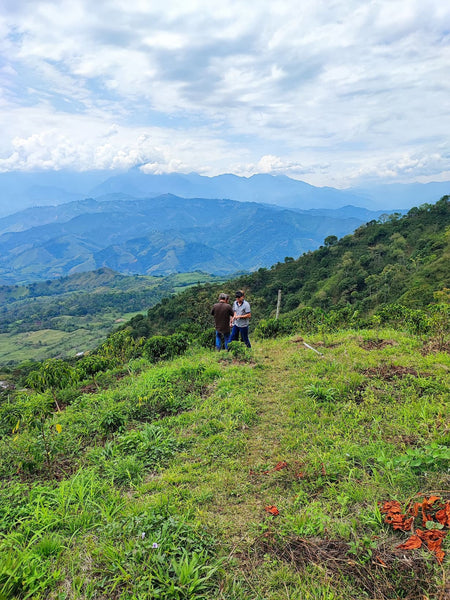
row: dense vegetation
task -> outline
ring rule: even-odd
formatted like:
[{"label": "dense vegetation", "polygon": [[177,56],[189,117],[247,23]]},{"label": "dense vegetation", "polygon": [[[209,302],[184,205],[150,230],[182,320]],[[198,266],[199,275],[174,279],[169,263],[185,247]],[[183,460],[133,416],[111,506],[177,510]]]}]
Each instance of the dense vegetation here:
[{"label": "dense vegetation", "polygon": [[322,247],[315,251],[306,253],[296,260],[290,257],[268,269],[262,269],[220,285],[207,285],[195,287],[152,308],[144,322],[140,316],[131,323],[138,334],[172,333],[182,326],[189,326],[193,331],[197,327],[199,331],[211,324],[209,309],[222,287],[231,294],[236,289],[244,289],[251,304],[254,324],[260,319],[274,317],[278,291],[282,289],[282,311],[286,312],[310,307],[327,314],[340,313],[343,321],[360,316],[365,317],[381,307],[395,303],[411,309],[420,309],[434,302],[434,293],[450,287],[450,197],[445,196],[435,204],[412,209],[404,216],[395,214],[359,227],[353,235],[348,235],[339,240],[334,236],[327,237]]}]

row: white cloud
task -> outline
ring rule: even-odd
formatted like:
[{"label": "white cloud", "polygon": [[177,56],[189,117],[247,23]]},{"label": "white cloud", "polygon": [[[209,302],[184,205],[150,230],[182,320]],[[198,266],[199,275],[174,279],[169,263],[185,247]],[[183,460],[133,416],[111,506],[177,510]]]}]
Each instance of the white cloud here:
[{"label": "white cloud", "polygon": [[[355,0],[298,4],[292,0],[269,0],[228,1],[218,4],[203,0],[166,0],[163,5],[152,0],[98,2],[94,4],[85,0],[5,1],[0,21],[0,82],[4,92],[0,101],[0,169],[60,168],[71,164],[78,169],[147,163],[152,170],[193,170],[209,174],[234,171],[286,173],[316,184],[345,185],[356,178],[376,176],[406,180],[437,176],[450,170],[449,155],[440,149],[450,128],[448,65],[450,61],[450,7],[440,1],[396,0],[362,3]],[[407,160],[403,166],[399,157],[429,157]],[[151,142],[138,141],[142,135],[150,134]]]}]

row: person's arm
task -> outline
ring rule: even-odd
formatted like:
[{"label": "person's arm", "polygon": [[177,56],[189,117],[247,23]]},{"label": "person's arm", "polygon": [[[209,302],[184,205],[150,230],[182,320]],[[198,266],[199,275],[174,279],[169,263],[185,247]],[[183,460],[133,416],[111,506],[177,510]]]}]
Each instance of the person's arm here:
[{"label": "person's arm", "polygon": [[242,315],[240,315],[236,318],[251,318],[251,312],[247,313],[246,313]]},{"label": "person's arm", "polygon": [[237,318],[251,318],[251,313],[250,306],[247,302],[248,310],[248,312],[241,315]]}]

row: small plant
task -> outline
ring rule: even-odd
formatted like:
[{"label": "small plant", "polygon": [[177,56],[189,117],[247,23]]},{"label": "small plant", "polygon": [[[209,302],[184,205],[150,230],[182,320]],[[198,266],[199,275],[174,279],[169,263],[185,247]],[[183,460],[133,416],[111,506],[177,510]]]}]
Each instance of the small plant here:
[{"label": "small plant", "polygon": [[234,358],[242,362],[250,362],[252,359],[252,354],[250,349],[240,342],[236,341],[232,341],[228,346],[228,350],[233,357]]},{"label": "small plant", "polygon": [[154,573],[154,591],[158,594],[156,597],[173,600],[200,600],[212,596],[213,579],[217,572],[218,568],[218,564],[208,565],[208,554],[204,551],[194,552],[190,555],[184,550],[179,559],[172,558],[168,566],[166,563],[157,563]]},{"label": "small plant", "polygon": [[433,443],[421,448],[409,448],[404,455],[393,459],[393,467],[407,467],[417,472],[428,471],[435,471],[444,470],[450,471],[450,449],[449,447]]},{"label": "small plant", "polygon": [[57,390],[64,389],[77,380],[77,372],[65,361],[57,359],[49,359],[42,364],[39,369],[31,372],[26,380],[26,384],[32,389],[40,392],[51,391],[57,410],[60,411],[61,409],[58,403],[57,394]]},{"label": "small plant", "polygon": [[144,473],[144,465],[141,460],[134,456],[125,456],[116,458],[113,462],[105,464],[105,469],[106,475],[110,477],[114,484],[124,487],[136,485],[143,479]]},{"label": "small plant", "polygon": [[310,397],[316,400],[324,401],[328,401],[330,402],[335,400],[337,395],[337,390],[334,388],[326,388],[318,384],[313,383],[305,387],[305,393]]}]

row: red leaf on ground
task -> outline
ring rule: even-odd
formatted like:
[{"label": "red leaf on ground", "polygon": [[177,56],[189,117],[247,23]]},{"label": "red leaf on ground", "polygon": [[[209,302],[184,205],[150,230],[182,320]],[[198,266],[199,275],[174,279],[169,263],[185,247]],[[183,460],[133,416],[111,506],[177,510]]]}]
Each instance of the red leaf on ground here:
[{"label": "red leaf on ground", "polygon": [[398,549],[411,549],[420,548],[422,545],[422,541],[419,536],[415,535],[412,535],[406,542],[402,544],[397,546]]},{"label": "red leaf on ground", "polygon": [[430,496],[428,499],[424,498],[423,505],[424,510],[430,510],[433,504],[438,500],[440,500],[440,497],[438,496]]},{"label": "red leaf on ground", "polygon": [[279,471],[287,467],[288,466],[287,462],[283,461],[279,461],[272,469],[269,469],[265,471],[263,471],[263,474],[267,474],[272,472],[275,471]]},{"label": "red leaf on ground", "polygon": [[265,511],[269,513],[270,514],[275,515],[273,516],[279,515],[279,512],[276,506],[271,505],[265,507]]},{"label": "red leaf on ground", "polygon": [[277,464],[273,469],[274,471],[278,471],[283,469],[287,467],[287,462],[281,461],[277,463]]},{"label": "red leaf on ground", "polygon": [[381,509],[381,512],[386,513],[401,513],[401,506],[399,502],[397,501],[385,501]]},{"label": "red leaf on ground", "polygon": [[435,516],[437,521],[444,526],[449,527],[450,527],[450,502],[447,502],[444,507],[443,509],[438,511]]}]

